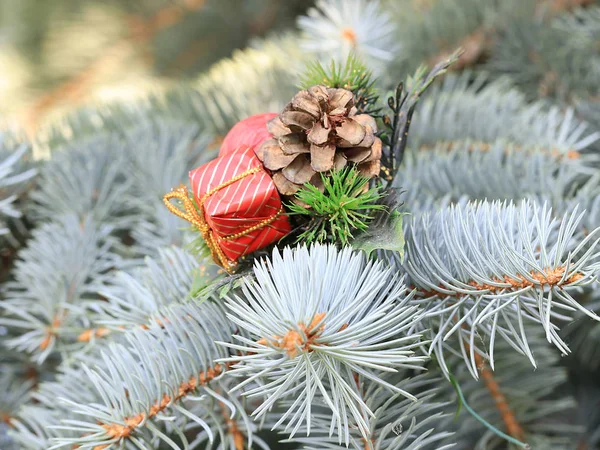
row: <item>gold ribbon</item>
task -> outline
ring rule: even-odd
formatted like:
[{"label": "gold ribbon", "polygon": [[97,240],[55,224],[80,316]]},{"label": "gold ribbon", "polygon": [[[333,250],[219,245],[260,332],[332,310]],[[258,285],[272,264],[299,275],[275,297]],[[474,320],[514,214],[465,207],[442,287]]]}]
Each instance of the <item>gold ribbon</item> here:
[{"label": "gold ribbon", "polygon": [[[187,187],[182,185],[163,196],[164,202],[169,211],[178,216],[186,220],[196,227],[201,233],[209,248],[214,261],[230,273],[234,268],[236,263],[228,259],[220,247],[215,237],[214,233],[206,221],[205,217],[204,204],[209,197],[220,190],[248,176],[259,172],[262,168],[256,167],[244,172],[221,184],[208,191],[199,202],[197,210],[194,204],[188,193]],[[221,237],[221,240],[230,241],[237,239],[264,227],[276,220],[283,211],[282,207],[274,215],[240,232],[233,234]],[[183,209],[170,202],[173,198],[181,200],[183,204]]]}]

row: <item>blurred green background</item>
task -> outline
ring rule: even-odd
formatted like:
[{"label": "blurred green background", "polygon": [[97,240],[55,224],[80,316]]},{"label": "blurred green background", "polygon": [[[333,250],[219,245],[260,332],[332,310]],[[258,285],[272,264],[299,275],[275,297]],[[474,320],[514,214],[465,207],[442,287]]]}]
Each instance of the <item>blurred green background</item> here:
[{"label": "blurred green background", "polygon": [[14,123],[31,133],[43,122],[69,108],[91,100],[134,97],[153,89],[161,89],[177,80],[192,78],[237,48],[244,48],[252,39],[293,26],[295,17],[312,5],[313,1],[291,0],[66,0],[0,0],[0,116],[5,122]]}]

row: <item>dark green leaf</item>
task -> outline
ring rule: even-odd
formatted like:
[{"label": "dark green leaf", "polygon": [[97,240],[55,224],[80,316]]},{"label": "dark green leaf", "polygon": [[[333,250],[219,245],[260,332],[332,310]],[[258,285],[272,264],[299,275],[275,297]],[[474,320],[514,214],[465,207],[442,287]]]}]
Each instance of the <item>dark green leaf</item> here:
[{"label": "dark green leaf", "polygon": [[389,215],[389,220],[382,221],[376,225],[372,225],[365,233],[356,238],[352,244],[353,247],[365,251],[369,256],[373,251],[380,250],[388,250],[398,252],[403,261],[405,242],[403,230],[403,216],[407,214],[396,211],[392,211]]}]

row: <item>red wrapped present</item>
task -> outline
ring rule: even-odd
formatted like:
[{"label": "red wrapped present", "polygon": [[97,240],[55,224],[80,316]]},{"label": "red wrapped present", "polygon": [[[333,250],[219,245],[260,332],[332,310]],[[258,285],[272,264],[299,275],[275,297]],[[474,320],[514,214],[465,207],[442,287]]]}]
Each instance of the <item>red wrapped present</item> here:
[{"label": "red wrapped present", "polygon": [[248,146],[253,148],[257,148],[265,141],[272,138],[267,128],[267,122],[277,116],[277,113],[266,113],[252,116],[242,120],[232,127],[225,137],[221,145],[219,156],[227,155],[235,151],[241,146]]},{"label": "red wrapped present", "polygon": [[[282,203],[274,183],[256,156],[252,147],[246,145],[227,155],[222,156],[190,172],[190,179],[196,207],[183,186],[164,196],[165,203],[172,212],[189,221],[199,229],[208,245],[216,262],[229,270],[233,267],[239,258],[265,247],[287,235],[291,229],[287,215],[283,211]],[[173,197],[183,201],[183,211],[170,202]]]}]

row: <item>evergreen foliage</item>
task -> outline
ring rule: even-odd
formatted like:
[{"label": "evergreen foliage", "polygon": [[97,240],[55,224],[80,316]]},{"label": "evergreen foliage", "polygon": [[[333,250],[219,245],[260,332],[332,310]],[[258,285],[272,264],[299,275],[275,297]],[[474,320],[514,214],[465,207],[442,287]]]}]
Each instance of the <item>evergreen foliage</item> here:
[{"label": "evergreen foliage", "polygon": [[[599,448],[600,420],[597,410],[600,331],[600,207],[599,6],[594,1],[480,0],[362,1],[320,0],[297,19],[298,28],[257,40],[181,86],[156,90],[137,101],[87,105],[41,128],[30,142],[7,130],[0,134],[0,235],[3,274],[0,289],[0,448],[11,450],[85,449],[89,450],[280,449],[475,449],[479,450]],[[163,208],[162,195],[186,180],[188,171],[214,158],[221,138],[239,120],[256,113],[280,111],[298,89],[317,82],[353,90],[362,109],[376,116],[387,153],[383,183],[360,178],[354,169],[323,176],[324,192],[309,184],[287,202],[292,212],[312,217],[317,226],[302,229],[277,248],[260,253],[235,276],[226,275],[197,250],[197,232]],[[32,146],[44,155],[33,162]],[[245,21],[239,12],[233,23]]]},{"label": "evergreen foliage", "polygon": [[412,295],[407,293],[403,284],[379,264],[365,263],[361,255],[353,255],[348,249],[338,252],[335,247],[317,246],[310,248],[300,247],[293,251],[288,248],[281,254],[274,252],[272,260],[255,265],[256,285],[247,284],[241,289],[246,302],[239,297],[227,303],[231,320],[250,336],[236,336],[243,344],[225,344],[230,348],[242,352],[242,356],[231,356],[228,361],[239,363],[233,365],[232,375],[247,375],[236,389],[262,377],[268,381],[244,393],[248,396],[261,396],[265,399],[252,415],[260,418],[279,400],[293,394],[296,399],[278,421],[277,425],[285,423],[285,430],[292,438],[303,424],[309,432],[312,418],[312,405],[320,399],[330,410],[330,430],[336,430],[339,443],[349,444],[350,420],[365,439],[369,439],[369,426],[365,418],[373,413],[357,391],[361,385],[355,378],[364,379],[410,399],[417,400],[412,394],[382,379],[379,373],[393,371],[397,368],[420,368],[423,357],[415,355],[413,350],[419,343],[419,334],[406,333],[415,320],[419,308],[409,305]]},{"label": "evergreen foliage", "polygon": [[[460,362],[460,358],[451,358],[449,365],[470,407],[491,424],[502,429],[506,426],[497,402],[488,392],[482,391],[481,385],[485,384],[488,390],[492,382],[500,386],[512,386],[502,391],[507,403],[510,407],[522,432],[521,439],[533,449],[538,448],[566,449],[572,447],[574,443],[580,442],[583,423],[568,415],[576,406],[574,397],[565,391],[568,381],[566,369],[559,365],[560,355],[547,346],[544,334],[533,330],[529,339],[532,346],[537,349],[538,369],[532,370],[528,360],[512,350],[512,346],[507,342],[498,342],[498,351],[493,374],[493,380],[487,376],[491,373],[489,366],[485,368],[485,380],[475,381],[467,369]],[[455,431],[453,435],[447,442],[457,443],[453,448],[465,449],[499,449],[506,448],[506,442],[473,418],[463,407],[458,415],[458,420],[453,421],[446,419],[446,425],[442,429]],[[458,414],[455,405],[446,412]],[[450,393],[453,388],[447,387]]]},{"label": "evergreen foliage", "polygon": [[306,71],[301,78],[300,88],[305,89],[315,85],[322,85],[333,88],[343,88],[352,91],[355,97],[355,105],[359,111],[369,113],[376,103],[378,98],[377,92],[375,88],[375,81],[372,76],[372,71],[367,68],[367,66],[353,54],[350,54],[344,64],[332,60],[328,67],[324,67],[318,60],[308,63]]},{"label": "evergreen foliage", "polygon": [[309,224],[307,229],[298,236],[298,242],[312,243],[317,242],[323,243],[328,241],[348,245],[353,237],[352,232],[365,232],[368,228],[368,224],[372,220],[374,212],[383,210],[385,206],[378,202],[384,197],[379,187],[368,188],[369,179],[360,175],[356,169],[352,168],[336,172],[329,177],[322,176],[323,192],[309,183],[295,195],[295,201],[289,205],[290,213],[309,215],[313,223]]},{"label": "evergreen foliage", "polygon": [[31,167],[32,163],[31,149],[28,143],[21,142],[7,131],[0,131],[0,242],[14,246],[19,243],[12,235],[10,227],[18,224],[17,220],[23,218],[23,212],[19,206],[19,199],[30,187],[32,180],[37,173],[35,168]]}]

